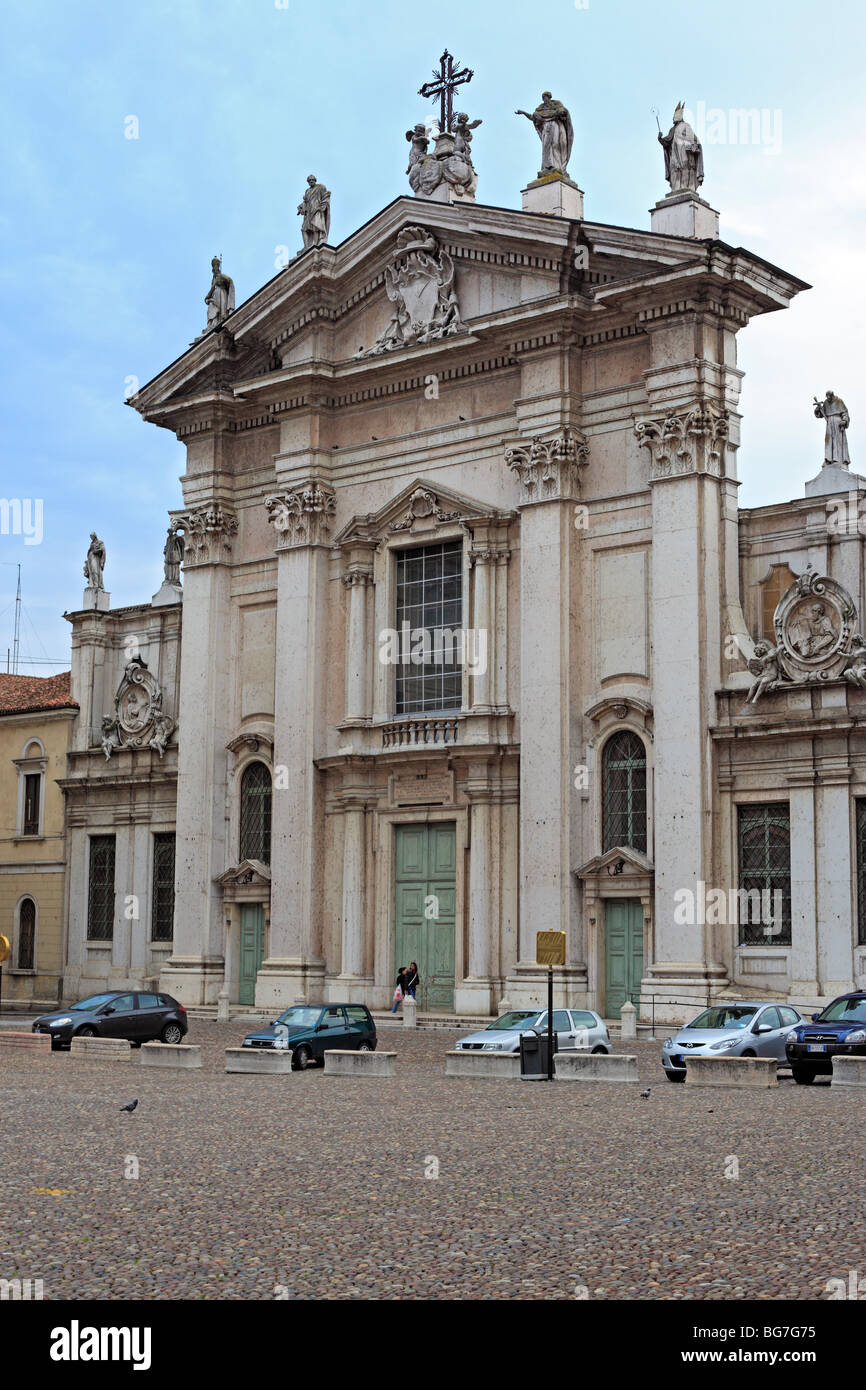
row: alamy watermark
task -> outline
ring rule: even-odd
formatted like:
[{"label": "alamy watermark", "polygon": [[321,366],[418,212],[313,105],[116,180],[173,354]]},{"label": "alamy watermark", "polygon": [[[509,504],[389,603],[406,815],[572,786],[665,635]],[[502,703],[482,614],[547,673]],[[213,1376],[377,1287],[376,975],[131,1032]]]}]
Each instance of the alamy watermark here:
[{"label": "alamy watermark", "polygon": [[40,545],[43,538],[43,499],[17,498],[0,498],[0,535],[24,535],[24,545]]},{"label": "alamy watermark", "polygon": [[678,925],[715,925],[760,924],[766,936],[779,935],[782,930],[784,918],[782,891],[778,889],[708,888],[704,881],[698,880],[695,889],[681,888],[674,891],[674,922]]},{"label": "alamy watermark", "polygon": [[409,622],[404,621],[399,631],[393,628],[382,629],[379,634],[379,662],[384,665],[423,666],[465,666],[472,675],[486,674],[488,662],[488,633],[486,629],[413,628]]},{"label": "alamy watermark", "polygon": [[777,155],[782,149],[782,111],[778,108],[728,108],[708,107],[704,101],[699,101],[694,113],[687,108],[683,111],[684,120],[692,126],[701,145],[719,145],[760,146]]}]

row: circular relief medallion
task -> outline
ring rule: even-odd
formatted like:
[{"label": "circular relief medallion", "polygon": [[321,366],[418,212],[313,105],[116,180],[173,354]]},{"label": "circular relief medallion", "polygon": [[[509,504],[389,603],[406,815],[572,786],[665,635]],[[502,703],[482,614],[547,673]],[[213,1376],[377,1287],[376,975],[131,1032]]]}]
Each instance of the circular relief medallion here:
[{"label": "circular relief medallion", "polygon": [[855,611],[850,595],[835,581],[808,570],[786,591],[774,614],[774,628],[780,664],[789,678],[795,681],[837,679],[848,662]]}]

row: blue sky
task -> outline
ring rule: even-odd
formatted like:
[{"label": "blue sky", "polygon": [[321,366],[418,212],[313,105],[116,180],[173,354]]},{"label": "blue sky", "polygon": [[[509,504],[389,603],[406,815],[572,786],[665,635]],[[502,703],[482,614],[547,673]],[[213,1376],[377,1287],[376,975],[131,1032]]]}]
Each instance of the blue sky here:
[{"label": "blue sky", "polygon": [[[864,313],[863,9],[858,3],[643,3],[639,0],[537,0],[440,0],[434,5],[286,0],[147,0],[137,5],[13,1],[3,8],[8,67],[0,102],[2,126],[0,245],[3,441],[2,496],[44,499],[43,543],[0,534],[0,658],[11,641],[15,566],[21,560],[25,609],[21,656],[67,660],[70,633],[61,613],[80,606],[89,531],[94,528],[107,544],[106,584],[115,607],[147,600],[160,584],[167,509],[179,506],[183,450],[170,433],[144,424],[123,402],[129,376],[145,382],[181,353],[203,326],[211,255],[221,252],[241,302],[274,274],[278,247],[300,247],[298,205],[307,174],[314,171],[332,191],[331,242],[337,243],[407,188],[405,129],[433,111],[417,94],[445,46],[476,73],[459,103],[483,121],[473,143],[481,202],[519,207],[519,191],[537,169],[537,137],[515,107],[532,108],[544,87],[569,105],[577,132],[570,170],[585,191],[588,219],[648,228],[648,209],[666,190],[652,107],[667,130],[676,100],[714,122],[702,193],[721,212],[721,234],[813,284],[788,312],[758,319],[740,335],[740,364],[745,370],[741,506],[795,497],[821,464],[823,433],[809,403],[830,386],[849,404],[853,467],[866,473],[866,331]],[[709,113],[754,107],[766,113],[763,138],[733,144],[731,123]],[[138,117],[139,139],[124,138],[128,116]]]}]

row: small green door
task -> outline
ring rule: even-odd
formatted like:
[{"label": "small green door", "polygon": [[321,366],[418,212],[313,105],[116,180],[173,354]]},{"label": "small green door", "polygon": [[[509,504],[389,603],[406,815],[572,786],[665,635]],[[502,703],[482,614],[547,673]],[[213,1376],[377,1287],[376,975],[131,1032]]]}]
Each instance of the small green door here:
[{"label": "small green door", "polygon": [[622,1005],[629,999],[639,1010],[640,987],[643,974],[643,914],[640,899],[605,901],[605,1017],[619,1018]]},{"label": "small green door", "polygon": [[398,967],[417,961],[421,984],[417,997],[420,1009],[427,1011],[451,1011],[454,1006],[454,948],[456,892],[456,826],[452,823],[397,826],[396,834],[395,873],[395,975]]},{"label": "small green door", "polygon": [[256,978],[264,956],[264,907],[260,904],[242,904],[240,911],[240,946],[238,1003],[254,1005]]}]

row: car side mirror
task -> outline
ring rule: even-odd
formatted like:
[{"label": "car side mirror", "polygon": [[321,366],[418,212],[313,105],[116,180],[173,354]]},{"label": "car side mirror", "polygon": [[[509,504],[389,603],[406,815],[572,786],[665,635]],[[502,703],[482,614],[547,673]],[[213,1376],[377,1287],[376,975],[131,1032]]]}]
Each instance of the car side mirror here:
[{"label": "car side mirror", "polygon": [[820,1014],[816,1012],[811,1015],[811,1021],[818,1021]]},{"label": "car side mirror", "polygon": [[104,1016],[112,1014],[115,1012],[113,1006],[108,1005],[103,1008],[100,1012],[100,1016]]},{"label": "car side mirror", "polygon": [[762,1034],[774,1031],[771,1024],[759,1024],[755,1030],[757,1034]]},{"label": "car side mirror", "polygon": [[315,1032],[325,1031],[327,1025],[320,1023],[315,1026]]}]

